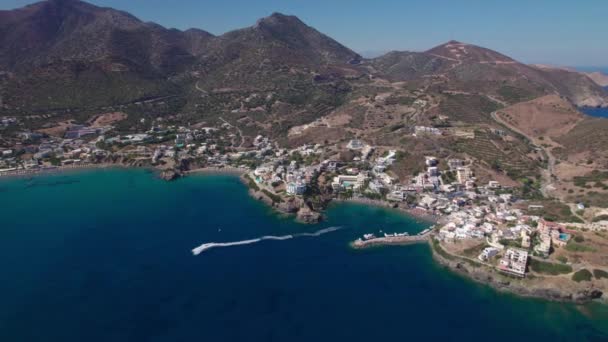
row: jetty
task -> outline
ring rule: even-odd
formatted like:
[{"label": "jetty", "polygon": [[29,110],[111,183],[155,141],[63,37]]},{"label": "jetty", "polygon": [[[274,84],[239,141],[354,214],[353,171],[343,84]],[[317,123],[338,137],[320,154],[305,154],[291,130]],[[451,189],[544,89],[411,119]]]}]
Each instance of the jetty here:
[{"label": "jetty", "polygon": [[387,235],[380,237],[374,237],[376,236],[369,237],[370,235],[366,234],[365,236],[370,238],[360,238],[352,242],[351,246],[356,249],[360,249],[377,246],[394,245],[405,245],[409,244],[427,242],[431,235],[433,228],[431,227],[415,235],[399,234]]}]

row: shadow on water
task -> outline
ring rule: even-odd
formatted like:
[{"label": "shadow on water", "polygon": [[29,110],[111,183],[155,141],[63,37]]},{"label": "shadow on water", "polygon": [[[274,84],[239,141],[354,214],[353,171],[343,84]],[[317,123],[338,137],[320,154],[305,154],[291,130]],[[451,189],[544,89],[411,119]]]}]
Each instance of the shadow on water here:
[{"label": "shadow on water", "polygon": [[42,181],[34,179],[31,179],[26,183],[25,188],[28,189],[40,187],[55,187],[74,184],[80,183],[80,181],[75,179],[68,179],[52,181]]}]

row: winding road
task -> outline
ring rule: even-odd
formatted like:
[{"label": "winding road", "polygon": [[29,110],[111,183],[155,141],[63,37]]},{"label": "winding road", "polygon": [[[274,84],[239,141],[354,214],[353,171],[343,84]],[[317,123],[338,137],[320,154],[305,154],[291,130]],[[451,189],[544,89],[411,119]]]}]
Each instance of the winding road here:
[{"label": "winding road", "polygon": [[550,197],[549,192],[554,189],[553,181],[554,177],[554,172],[556,163],[556,159],[552,153],[547,149],[534,143],[534,140],[528,135],[522,131],[503,120],[498,116],[496,111],[491,113],[491,116],[493,120],[520,135],[526,138],[534,147],[543,151],[547,157],[547,169],[542,169],[541,173],[542,179],[540,190],[543,196]]}]

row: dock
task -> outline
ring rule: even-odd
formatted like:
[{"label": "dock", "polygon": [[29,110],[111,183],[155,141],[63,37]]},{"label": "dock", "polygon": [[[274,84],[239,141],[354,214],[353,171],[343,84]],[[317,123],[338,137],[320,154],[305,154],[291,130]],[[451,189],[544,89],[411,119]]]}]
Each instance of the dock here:
[{"label": "dock", "polygon": [[360,238],[352,242],[351,245],[354,248],[359,249],[377,246],[396,245],[405,245],[409,244],[427,242],[431,235],[433,228],[428,228],[416,235],[403,235],[391,236],[375,237],[367,239],[362,239]]}]

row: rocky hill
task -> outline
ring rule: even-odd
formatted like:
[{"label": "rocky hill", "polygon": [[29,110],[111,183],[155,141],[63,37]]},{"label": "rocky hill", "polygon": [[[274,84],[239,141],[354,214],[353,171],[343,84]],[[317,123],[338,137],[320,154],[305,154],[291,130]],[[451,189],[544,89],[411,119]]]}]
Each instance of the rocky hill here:
[{"label": "rocky hill", "polygon": [[586,72],[585,74],[595,82],[599,85],[603,87],[608,87],[608,75],[605,74],[601,72]]},{"label": "rocky hill", "polygon": [[[346,113],[357,117],[348,125],[358,130],[410,123],[437,124],[437,117],[445,117],[452,122],[474,123],[491,121],[490,113],[497,108],[551,94],[559,94],[576,105],[606,105],[607,91],[580,73],[528,66],[492,50],[455,41],[451,41],[424,52],[392,52],[374,59],[364,59],[351,50],[292,16],[276,13],[259,20],[255,25],[216,36],[199,29],[181,31],[142,21],[127,13],[74,0],[48,0],[11,11],[0,11],[0,110],[11,115],[44,114],[58,120],[73,118],[82,121],[99,112],[120,110],[128,113],[131,121],[122,128],[136,128],[138,119],[165,117],[175,121],[215,123],[225,120],[240,127],[245,134],[253,135],[261,131],[277,136],[285,136],[292,128],[352,109],[357,113]],[[406,114],[414,99],[425,99],[430,104],[415,114]],[[378,94],[383,101],[371,103]]]},{"label": "rocky hill", "polygon": [[511,58],[489,49],[455,41],[451,41],[421,53],[409,52],[392,52],[370,61],[380,75],[393,81],[404,81],[423,78],[428,86],[439,90],[470,93],[486,93],[507,104],[511,104],[550,94],[559,94],[566,97],[578,106],[608,106],[606,90],[578,72],[562,69],[531,66],[520,63]]}]

